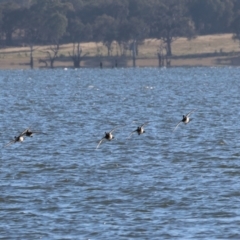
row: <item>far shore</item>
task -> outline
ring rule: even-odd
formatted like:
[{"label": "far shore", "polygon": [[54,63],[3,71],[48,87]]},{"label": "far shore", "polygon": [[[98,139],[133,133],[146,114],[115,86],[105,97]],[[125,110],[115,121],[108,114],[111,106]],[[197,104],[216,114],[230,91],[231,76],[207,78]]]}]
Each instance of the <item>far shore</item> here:
[{"label": "far shore", "polygon": [[[172,50],[171,67],[180,67],[207,66],[211,67],[216,66],[240,66],[240,51],[239,42],[232,39],[232,34],[220,34],[218,35],[214,35],[200,36],[192,40],[188,40],[185,38],[178,38],[172,45]],[[107,48],[100,43],[95,43],[91,42],[81,44],[82,49],[85,56],[81,63],[81,67],[86,68],[99,68],[102,61],[102,68],[108,68],[117,67],[121,68],[126,67],[132,67],[133,63],[130,51],[126,51],[125,56],[120,56],[119,51],[120,51],[116,43],[113,44],[113,48],[111,56],[107,56]],[[30,68],[29,64],[30,52],[28,47],[13,47],[9,48],[0,49],[0,69],[28,69]],[[136,67],[158,67],[158,59],[157,55],[160,43],[159,40],[153,39],[147,39],[139,47],[139,53],[136,59]],[[72,68],[73,66],[72,62],[69,56],[72,50],[72,44],[66,44],[60,46],[59,56],[54,65],[55,68]],[[33,54],[34,62],[34,68],[46,68],[45,64],[38,60],[45,59],[44,50],[47,50],[48,46],[36,46]]]}]

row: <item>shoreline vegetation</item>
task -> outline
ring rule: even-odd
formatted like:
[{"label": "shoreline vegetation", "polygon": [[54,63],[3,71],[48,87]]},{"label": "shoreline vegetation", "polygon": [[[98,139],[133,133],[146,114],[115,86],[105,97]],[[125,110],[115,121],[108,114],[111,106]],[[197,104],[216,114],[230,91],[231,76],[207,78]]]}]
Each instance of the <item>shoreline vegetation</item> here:
[{"label": "shoreline vegetation", "polygon": [[[175,67],[208,66],[240,66],[240,48],[239,41],[234,41],[232,38],[232,34],[218,34],[216,35],[211,35],[199,36],[191,40],[184,38],[179,38],[173,42],[172,47],[171,67]],[[102,68],[120,67],[120,68],[133,66],[132,51],[127,50],[124,56],[121,56],[119,46],[114,42],[112,45],[112,49],[111,56],[108,56],[106,47],[101,43],[90,42],[81,44],[83,58],[81,62],[81,67],[86,68],[99,68],[102,61]],[[24,47],[18,47],[4,48],[0,49],[0,69],[30,69],[30,47]],[[161,41],[154,39],[146,39],[138,48],[138,56],[136,56],[136,67],[159,67],[158,52]],[[64,44],[60,46],[57,58],[54,63],[54,68],[73,68],[73,62],[70,56],[73,48],[73,44]],[[49,46],[33,46],[34,51],[33,54],[34,69],[45,68],[51,68],[45,64],[44,60],[46,60],[46,52],[49,48]],[[165,61],[163,66],[166,66]]]}]

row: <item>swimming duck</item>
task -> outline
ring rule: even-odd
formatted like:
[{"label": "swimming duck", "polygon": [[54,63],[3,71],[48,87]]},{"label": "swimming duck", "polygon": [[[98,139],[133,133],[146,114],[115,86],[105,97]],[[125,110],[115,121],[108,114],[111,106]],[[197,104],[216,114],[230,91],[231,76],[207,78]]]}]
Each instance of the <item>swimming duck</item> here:
[{"label": "swimming duck", "polygon": [[104,139],[111,141],[113,138],[114,140],[114,137],[112,133],[114,132],[112,131],[114,131],[118,128],[120,127],[117,127],[113,129],[109,132],[105,132],[105,136],[100,140],[96,148],[97,149],[100,145]]},{"label": "swimming duck", "polygon": [[137,127],[137,129],[131,132],[131,134],[127,137],[130,138],[133,133],[137,132],[139,136],[140,135],[144,133],[145,133],[145,131],[143,127],[147,124],[149,123],[147,122],[141,125],[142,126]]},{"label": "swimming duck", "polygon": [[191,111],[187,114],[185,116],[184,114],[182,120],[177,124],[173,131],[175,131],[177,128],[182,122],[186,124],[190,122],[191,118],[190,120],[190,114],[191,114],[198,109],[195,109]]}]

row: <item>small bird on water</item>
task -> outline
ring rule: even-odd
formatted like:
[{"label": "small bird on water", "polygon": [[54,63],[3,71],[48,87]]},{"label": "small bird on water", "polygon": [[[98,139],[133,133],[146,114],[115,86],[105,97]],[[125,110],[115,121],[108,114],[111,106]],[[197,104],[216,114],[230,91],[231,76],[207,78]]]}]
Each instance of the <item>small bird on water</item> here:
[{"label": "small bird on water", "polygon": [[138,127],[137,128],[136,130],[132,131],[128,137],[129,139],[133,133],[134,134],[136,131],[138,135],[140,135],[144,133],[145,133],[145,131],[143,127],[150,122],[145,122],[145,123]]},{"label": "small bird on water", "polygon": [[195,109],[191,111],[187,114],[185,116],[184,114],[182,120],[177,124],[173,131],[175,131],[180,124],[183,123],[187,124],[188,123],[191,121],[190,116],[191,114],[197,110],[198,109]]}]

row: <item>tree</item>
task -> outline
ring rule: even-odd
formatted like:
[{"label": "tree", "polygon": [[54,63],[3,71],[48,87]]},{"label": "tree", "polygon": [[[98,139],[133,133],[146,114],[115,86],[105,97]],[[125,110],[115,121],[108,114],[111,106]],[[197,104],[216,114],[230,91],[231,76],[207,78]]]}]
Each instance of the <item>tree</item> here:
[{"label": "tree", "polygon": [[79,8],[78,14],[81,19],[81,20],[83,23],[84,24],[88,24],[86,23],[93,25],[95,21],[95,19],[99,16],[103,15],[105,11],[103,10],[105,9],[101,8],[101,0],[95,1],[97,0],[83,0],[83,6],[80,10]]},{"label": "tree", "polygon": [[18,29],[19,23],[19,19],[21,12],[19,7],[18,6],[18,5],[10,3],[7,3],[2,6],[2,32],[4,33],[6,41],[5,41],[7,46],[9,46],[13,44],[12,39],[13,33]]},{"label": "tree", "polygon": [[73,62],[74,68],[80,68],[81,60],[82,62],[83,57],[87,55],[89,53],[86,53],[83,55],[82,49],[80,44],[85,40],[87,41],[91,39],[92,34],[92,30],[90,24],[87,24],[86,26],[82,23],[78,17],[73,18],[69,19],[68,29],[67,30],[68,33],[71,37],[71,41],[73,44],[72,50],[71,54],[69,51],[69,56],[70,56]]},{"label": "tree", "polygon": [[129,5],[128,0],[102,0],[101,7],[103,9],[104,13],[105,14],[112,17],[120,22],[124,21],[128,17],[129,13]]},{"label": "tree", "polygon": [[186,37],[190,38],[194,36],[194,25],[190,18],[187,14],[186,4],[185,0],[163,0],[160,2],[156,1],[153,7],[152,11],[153,17],[152,15],[151,35],[161,40],[166,44],[167,53],[168,57],[172,55],[171,45],[173,41],[180,37]]},{"label": "tree", "polygon": [[133,17],[137,18],[142,20],[149,25],[151,25],[150,24],[152,20],[152,12],[154,8],[154,5],[158,2],[156,2],[152,0],[128,0],[129,4],[128,11],[129,11],[128,18],[129,19]]},{"label": "tree", "polygon": [[117,32],[117,24],[116,20],[112,17],[105,15],[103,15],[96,18],[94,26],[94,37],[96,40],[97,41],[103,42],[103,43],[107,48],[108,52],[108,56],[110,56],[111,52],[111,46],[113,41],[116,40]]},{"label": "tree", "polygon": [[199,34],[203,34],[224,33],[229,32],[229,27],[233,19],[234,4],[238,4],[238,0],[235,2],[232,0],[200,0],[202,1],[196,0],[189,0],[188,3],[189,12],[195,24],[196,29]]},{"label": "tree", "polygon": [[[35,29],[37,33],[38,31],[38,40],[44,43],[50,43],[54,42],[59,41],[61,37],[65,34],[68,23],[68,21],[66,17],[67,12],[72,8],[72,5],[68,3],[63,3],[59,0],[36,0],[36,3],[31,6],[30,10],[34,15],[35,13],[35,21],[37,22],[37,26],[35,28],[36,23],[32,23]],[[31,27],[31,22],[30,25]]]},{"label": "tree", "polygon": [[4,35],[2,27],[3,27],[3,15],[1,7],[0,10],[0,37],[1,41]]},{"label": "tree", "polygon": [[[32,1],[33,0],[11,0],[12,3],[16,4],[20,7],[29,7],[31,5]],[[1,0],[0,3],[0,4],[10,2],[9,0]]]},{"label": "tree", "polygon": [[149,32],[149,28],[147,24],[142,20],[135,17],[130,18],[127,22],[127,20],[120,24],[118,31],[117,41],[119,45],[122,48],[128,44],[129,44],[129,49],[130,49],[132,53],[133,67],[137,66],[136,65],[136,57],[138,54],[138,47],[147,36],[148,36]]},{"label": "tree", "polygon": [[40,33],[38,27],[40,26],[41,22],[37,16],[38,16],[36,12],[31,11],[31,9],[24,9],[23,12],[21,27],[22,31],[24,31],[24,42],[29,46],[30,50],[30,57],[29,64],[31,69],[35,68],[34,67],[34,65],[33,54],[35,50],[34,46],[40,39]]},{"label": "tree", "polygon": [[50,68],[54,68],[54,63],[58,55],[58,53],[60,49],[60,45],[56,43],[55,45],[50,45],[47,50],[43,51],[41,51],[47,55],[45,59],[40,59],[40,62],[44,62],[46,65],[47,66],[48,66],[48,62],[50,62]]},{"label": "tree", "polygon": [[65,34],[68,23],[68,21],[65,15],[61,13],[57,12],[53,12],[44,22],[44,24],[43,26],[45,30],[46,31],[42,32],[42,36],[41,36],[43,40],[53,42],[59,42],[60,38]]},{"label": "tree", "polygon": [[85,24],[89,23],[90,24],[94,24],[94,21],[95,23],[97,17],[105,15],[109,16],[120,21],[125,20],[128,14],[128,0],[83,0],[83,6],[80,13],[81,18],[83,23]]},{"label": "tree", "polygon": [[[55,59],[56,60],[59,49],[59,42],[62,36],[65,34],[68,21],[67,20],[66,16],[62,13],[52,8],[52,5],[48,5],[49,2],[44,0],[41,2],[37,1],[36,4],[33,4],[30,9],[26,9],[24,15],[24,20],[21,26],[24,30],[25,34],[25,39],[27,43],[30,48],[30,67],[33,68],[33,59],[34,45],[37,43],[42,43],[51,44],[48,50],[43,52],[47,54],[46,60],[40,60],[45,62],[49,61],[51,68],[53,68]],[[58,1],[54,1],[57,8],[61,8]]]},{"label": "tree", "polygon": [[238,40],[240,44],[240,10],[238,10],[238,12],[236,14],[235,18],[232,23],[233,34],[233,38],[234,40]]},{"label": "tree", "polygon": [[58,0],[37,0],[36,4],[33,5],[31,9],[34,13],[38,12],[36,21],[39,25],[31,29],[37,38],[37,40],[41,42],[46,44],[50,44],[49,48],[45,51],[43,51],[46,55],[46,59],[41,59],[40,61],[45,63],[50,62],[50,67],[52,68],[54,67],[54,63],[58,55],[60,47],[60,41],[62,37],[65,33],[68,25],[68,21],[65,15],[71,6],[71,5],[62,3]]},{"label": "tree", "polygon": [[81,0],[62,0],[63,3],[68,4],[69,4],[70,7],[70,3],[72,5],[72,9],[75,11],[77,11],[81,9],[82,9],[83,5],[83,1]]}]

